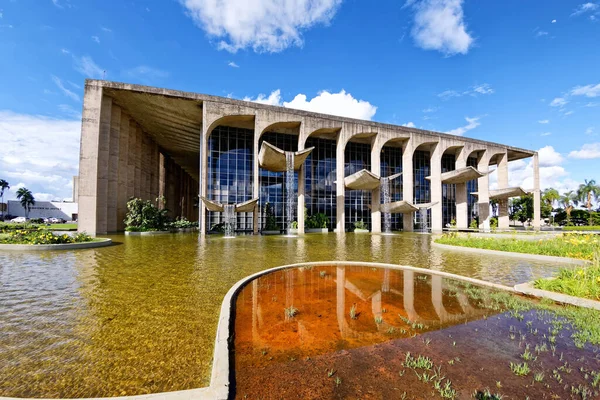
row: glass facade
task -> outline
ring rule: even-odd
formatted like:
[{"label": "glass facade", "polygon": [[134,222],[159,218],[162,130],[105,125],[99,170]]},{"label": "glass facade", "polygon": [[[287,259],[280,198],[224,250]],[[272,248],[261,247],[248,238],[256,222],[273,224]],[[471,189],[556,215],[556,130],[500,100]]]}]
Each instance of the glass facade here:
[{"label": "glass facade", "polygon": [[[414,196],[413,203],[416,205],[424,203],[429,203],[431,200],[430,181],[425,178],[430,175],[430,155],[429,151],[422,151],[418,150],[414,152],[413,159]],[[423,221],[420,212],[415,212],[415,223],[420,230],[423,224],[428,228],[430,227],[430,218],[431,210],[427,210],[425,220]]]},{"label": "glass facade", "polygon": [[336,140],[316,138],[308,138],[305,148],[315,147],[308,157],[305,163],[305,204],[307,211],[306,219],[310,215],[314,215],[318,213],[324,213],[330,220],[329,230],[336,226]]},{"label": "glass facade", "polygon": [[[285,229],[285,223],[286,219],[285,212],[285,190],[285,172],[275,172],[269,171],[259,168],[259,204],[260,208],[259,219],[259,229],[263,229],[266,223],[265,206],[267,202],[271,204],[275,215],[276,221],[281,230]],[[271,132],[267,132],[262,135],[259,142],[259,149],[264,140],[282,150],[296,152],[298,148],[298,136]],[[294,190],[297,194],[298,177],[298,173],[294,172]],[[297,206],[293,206],[294,214],[291,219],[296,220]],[[294,201],[297,205],[297,196]]]},{"label": "glass facade", "polygon": [[[456,221],[456,184],[442,184],[442,226],[445,227],[450,224],[452,220]],[[445,154],[442,156],[441,165],[442,173],[455,170],[456,158],[454,154]]]},{"label": "glass facade", "polygon": [[[371,191],[363,190],[345,190],[345,220],[346,230],[353,231],[353,223],[361,220],[368,225],[369,230],[371,227],[371,211],[370,207],[371,201]],[[348,142],[345,149],[345,167],[344,176],[348,176],[363,169],[371,170],[371,145],[362,143]]]},{"label": "glass facade", "polygon": [[[208,151],[207,198],[223,204],[235,204],[250,200],[253,192],[253,144],[254,130],[219,126],[212,131],[208,141]],[[237,231],[252,232],[252,213],[237,213]],[[211,230],[214,226],[223,222],[223,213],[217,212],[207,212],[206,223],[207,230]]]},{"label": "glass facade", "polygon": [[[478,212],[477,202],[478,198],[470,193],[478,192],[478,180],[476,179],[467,182],[467,190],[468,212],[468,224],[470,225],[473,219],[477,218]],[[469,157],[467,160],[467,166],[471,166],[477,169],[477,157]]]},{"label": "glass facade", "polygon": [[[402,148],[398,147],[384,146],[381,153],[380,158],[381,177],[387,177],[402,172]],[[403,200],[403,183],[402,176],[390,181],[390,188],[391,202]],[[391,214],[391,220],[392,230],[401,230],[403,227],[403,214]],[[384,198],[382,193],[381,203],[383,204]],[[383,225],[383,213],[382,215],[382,227]]]}]

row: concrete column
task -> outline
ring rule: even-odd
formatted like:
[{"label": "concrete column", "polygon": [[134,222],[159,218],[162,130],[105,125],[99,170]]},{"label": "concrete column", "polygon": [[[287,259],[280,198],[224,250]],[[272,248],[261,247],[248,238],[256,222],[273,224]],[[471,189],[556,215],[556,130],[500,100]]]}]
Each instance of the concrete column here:
[{"label": "concrete column", "polygon": [[534,230],[540,230],[541,226],[541,196],[540,189],[539,166],[539,156],[537,152],[533,155],[533,160],[534,194],[533,192],[534,200],[534,213],[533,224]]},{"label": "concrete column", "polygon": [[[201,139],[201,163],[202,167],[200,171],[200,176],[201,184],[199,185],[200,191],[201,196],[207,196],[208,188],[208,139],[207,132],[203,131],[204,133]],[[200,202],[201,206],[199,212],[200,229],[201,235],[206,235],[207,230],[206,213],[206,209],[201,200]]]},{"label": "concrete column", "polygon": [[107,210],[107,232],[116,232],[118,223],[117,209],[118,199],[118,182],[119,160],[120,142],[121,108],[115,104],[113,104],[111,109],[110,132],[108,170]]},{"label": "concrete column", "polygon": [[129,123],[128,144],[127,167],[127,201],[136,196],[135,195],[135,186],[136,154],[136,125],[134,120],[130,118]]},{"label": "concrete column", "polygon": [[142,188],[141,184],[142,178],[142,131],[136,123],[135,125],[135,167],[134,190],[134,195],[137,199],[142,197]]},{"label": "concrete column", "polygon": [[[456,226],[460,229],[464,229],[468,227],[468,202],[467,183],[460,183],[456,185]],[[457,152],[456,157],[455,169],[465,168],[469,154],[469,149],[463,148]]]},{"label": "concrete column", "polygon": [[[381,188],[380,186],[371,191],[371,232],[376,233],[381,233],[381,212],[380,208],[381,202]],[[376,144],[376,135],[371,144],[371,172],[381,177],[381,164],[380,160],[381,156],[381,149]]]},{"label": "concrete column", "polygon": [[[489,221],[490,214],[489,207],[490,209],[489,196],[489,176],[487,174],[482,177],[478,178],[478,200],[479,222],[479,229],[489,233],[490,230],[490,219]],[[480,157],[478,161],[478,170],[485,173],[489,172],[489,158],[488,151],[485,151]]]},{"label": "concrete column", "polygon": [[[158,197],[165,197],[166,195],[166,189],[165,185],[166,181],[165,170],[165,156],[161,153],[159,152],[158,156],[159,162],[159,167],[158,190]],[[158,205],[162,208],[162,203]]]},{"label": "concrete column", "polygon": [[100,123],[100,128],[98,146],[97,190],[96,211],[96,232],[102,234],[107,233],[107,223],[108,179],[109,167],[108,169],[109,159],[112,109],[112,98],[103,95],[102,100]]},{"label": "concrete column", "polygon": [[339,134],[336,143],[336,232],[341,233],[345,233],[345,187],[344,183],[345,173],[345,149],[346,141],[344,135],[344,130],[342,129]]},{"label": "concrete column", "polygon": [[430,180],[431,200],[434,204],[431,209],[431,224],[433,233],[441,233],[443,229],[443,222],[442,193],[441,170],[441,162],[444,149],[441,143],[438,143],[430,152],[430,174],[431,178]]},{"label": "concrete column", "polygon": [[[509,183],[508,176],[508,156],[506,152],[499,160],[497,168],[498,188],[500,189],[507,188]],[[509,220],[508,199],[502,199],[498,201],[498,229],[509,229]]]},{"label": "concrete column", "polygon": [[119,162],[117,178],[117,231],[123,231],[125,228],[124,220],[127,212],[126,204],[128,199],[127,195],[128,175],[129,138],[129,117],[123,112],[121,112],[119,147]]},{"label": "concrete column", "polygon": [[141,155],[141,195],[144,200],[149,200],[149,189],[148,191],[149,178],[148,174],[149,168],[148,162],[149,148],[148,136],[142,130],[141,136],[142,140]]},{"label": "concrete column", "polygon": [[103,114],[102,111],[102,87],[86,85],[84,95],[80,147],[79,176],[78,194],[77,194],[79,211],[78,224],[78,232],[86,232],[91,235],[95,236],[97,232],[97,207],[99,156],[100,126]]},{"label": "concrete column", "polygon": [[[306,166],[303,164],[298,172],[298,195],[297,212],[298,234],[303,235],[305,232],[305,170]],[[301,125],[298,146],[298,151],[305,150],[305,144],[301,137],[303,137],[302,132],[303,127]]]},{"label": "concrete column", "polygon": [[[254,138],[253,161],[253,198],[259,198],[260,193],[259,176],[259,162],[258,160],[260,133],[261,126],[260,126],[258,118],[255,118]],[[260,204],[260,200],[255,209],[253,217],[253,234],[256,235],[259,233],[259,224],[259,215],[264,211],[260,209],[266,205]]]},{"label": "concrete column", "polygon": [[[414,192],[413,159],[414,149],[413,142],[413,138],[410,138],[404,146],[402,156],[402,164],[403,196],[403,200],[412,203],[414,202]],[[403,232],[413,232],[414,222],[413,213],[405,213],[403,216]]]}]

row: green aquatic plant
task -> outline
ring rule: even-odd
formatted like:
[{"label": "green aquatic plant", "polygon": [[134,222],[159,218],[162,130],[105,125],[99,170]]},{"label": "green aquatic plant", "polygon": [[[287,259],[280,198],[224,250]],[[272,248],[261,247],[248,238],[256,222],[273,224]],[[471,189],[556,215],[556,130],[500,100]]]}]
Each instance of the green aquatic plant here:
[{"label": "green aquatic plant", "polygon": [[349,314],[352,320],[356,320],[358,318],[358,314],[359,314],[357,311],[356,303],[355,303],[351,306]]},{"label": "green aquatic plant", "polygon": [[529,365],[526,362],[519,364],[511,362],[510,365],[511,370],[515,375],[520,376],[526,376],[530,371]]},{"label": "green aquatic plant", "polygon": [[325,278],[327,274],[327,272],[323,270],[319,272],[319,274],[321,278]]},{"label": "green aquatic plant", "polygon": [[432,369],[434,365],[432,360],[430,358],[420,355],[416,358],[413,357],[409,351],[406,355],[405,360],[402,365],[407,368],[415,369],[416,368],[428,370]]},{"label": "green aquatic plant", "polygon": [[534,373],[534,381],[537,382],[542,382],[544,378],[544,373],[542,372],[538,372]]},{"label": "green aquatic plant", "polygon": [[340,377],[338,377],[340,376],[336,377],[335,381],[336,385],[337,386],[339,387],[341,385],[342,381]]},{"label": "green aquatic plant", "polygon": [[327,370],[327,375],[328,377],[332,377],[336,372],[336,370],[334,369],[329,369],[331,370]]},{"label": "green aquatic plant", "polygon": [[376,316],[375,319],[375,323],[379,325],[379,324],[383,323],[383,318],[380,316]]}]

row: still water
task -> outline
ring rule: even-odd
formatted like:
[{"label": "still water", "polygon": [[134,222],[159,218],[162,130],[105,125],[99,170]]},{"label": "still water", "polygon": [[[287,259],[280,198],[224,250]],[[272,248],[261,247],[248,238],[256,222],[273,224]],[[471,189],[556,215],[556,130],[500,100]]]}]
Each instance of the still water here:
[{"label": "still water", "polygon": [[215,332],[222,298],[233,284],[249,274],[275,266],[300,262],[334,260],[382,262],[435,269],[510,285],[554,273],[560,265],[431,249],[429,235],[409,234],[394,235],[316,234],[298,238],[248,236],[229,239],[213,236],[201,240],[197,234],[175,234],[152,237],[111,236],[116,245],[104,248],[75,251],[0,253],[0,396],[31,397],[93,397],[127,395],[198,388],[208,385]]}]

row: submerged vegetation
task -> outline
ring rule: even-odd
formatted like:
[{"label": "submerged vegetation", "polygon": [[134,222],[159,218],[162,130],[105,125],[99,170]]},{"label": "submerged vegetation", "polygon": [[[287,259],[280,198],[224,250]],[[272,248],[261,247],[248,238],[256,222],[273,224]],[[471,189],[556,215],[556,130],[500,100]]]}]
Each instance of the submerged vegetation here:
[{"label": "submerged vegetation", "polygon": [[521,253],[553,256],[574,258],[586,260],[592,260],[594,256],[600,249],[600,236],[590,234],[584,235],[572,233],[566,234],[549,239],[537,240],[520,240],[516,238],[494,238],[474,237],[470,235],[464,236],[460,236],[454,233],[450,233],[442,236],[436,240],[436,243],[465,247]]}]

